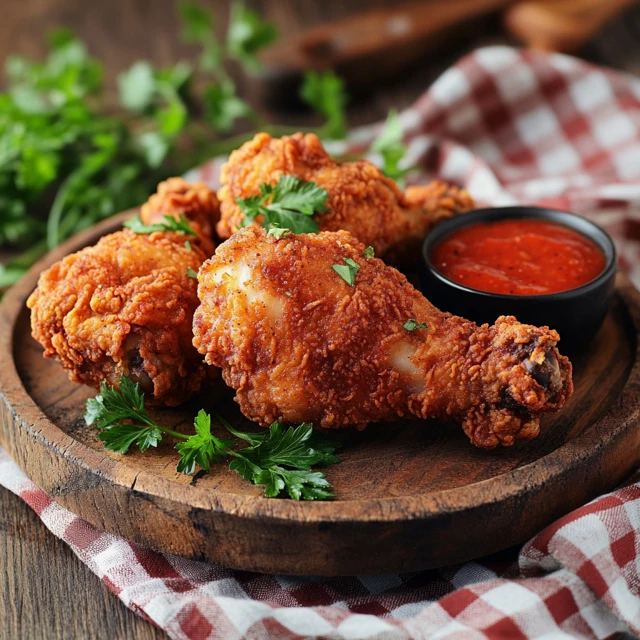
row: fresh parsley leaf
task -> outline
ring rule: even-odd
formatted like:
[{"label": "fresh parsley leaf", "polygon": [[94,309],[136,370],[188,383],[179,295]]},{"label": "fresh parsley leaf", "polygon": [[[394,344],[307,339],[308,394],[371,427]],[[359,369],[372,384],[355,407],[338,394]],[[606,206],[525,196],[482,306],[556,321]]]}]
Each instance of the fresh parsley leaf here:
[{"label": "fresh parsley leaf", "polygon": [[264,485],[266,497],[278,497],[283,491],[296,500],[330,499],[333,495],[331,486],[322,473],[309,471],[312,466],[326,466],[339,461],[333,454],[337,447],[336,443],[325,441],[322,447],[315,448],[310,445],[318,439],[312,439],[312,425],[304,423],[295,428],[290,427],[285,431],[277,421],[271,425],[268,435],[252,446],[235,452],[230,468],[238,472],[241,476],[257,485]]},{"label": "fresh parsley leaf", "polygon": [[403,328],[411,332],[412,332],[418,329],[427,329],[428,325],[424,323],[418,324],[415,319],[409,319],[404,323]]},{"label": "fresh parsley leaf", "polygon": [[126,71],[120,74],[117,79],[120,101],[124,107],[133,111],[141,112],[151,105],[156,89],[156,83],[153,68],[148,62],[140,61],[134,64]]},{"label": "fresh parsley leaf", "polygon": [[273,422],[266,437],[256,445],[236,452],[257,465],[262,466],[281,465],[287,467],[307,470],[319,464],[333,464],[339,460],[332,454],[338,446],[334,443],[328,444],[324,450],[319,450],[310,446],[309,442],[313,433],[313,428],[311,424],[303,423],[297,427],[289,427],[285,429],[279,422]]},{"label": "fresh parsley leaf", "polygon": [[159,133],[170,140],[181,132],[186,124],[187,116],[187,108],[181,99],[176,95],[169,95],[168,102],[166,107],[157,110],[155,117],[159,127]]},{"label": "fresh parsley leaf", "polygon": [[208,121],[217,129],[222,132],[229,131],[233,126],[236,120],[251,115],[252,111],[251,107],[244,101],[235,94],[235,88],[230,82],[226,82],[219,84],[213,84],[208,86],[205,90],[203,97],[205,108],[205,115]]},{"label": "fresh parsley leaf", "polygon": [[383,165],[383,172],[390,178],[394,179],[403,187],[403,178],[413,168],[401,168],[401,162],[406,153],[407,148],[403,141],[403,135],[402,124],[396,110],[392,108],[389,112],[386,122],[381,132],[373,142],[371,146],[371,151],[379,153],[382,157]]},{"label": "fresh parsley leaf", "polygon": [[53,50],[59,50],[77,41],[76,38],[71,30],[64,28],[56,28],[47,34],[47,39],[50,46]]},{"label": "fresh parsley leaf", "polygon": [[104,380],[101,384],[100,394],[86,402],[85,422],[89,425],[95,425],[99,432],[98,436],[105,444],[106,449],[120,453],[126,453],[133,444],[137,445],[141,451],[154,447],[161,441],[163,428],[156,424],[149,416],[144,406],[144,394],[139,390],[139,385],[132,382],[125,376],[121,376],[119,389],[108,386]]},{"label": "fresh parsley leaf", "polygon": [[343,139],[346,135],[346,117],[345,108],[347,101],[347,96],[344,83],[333,71],[318,72],[314,71],[307,71],[304,75],[304,80],[300,92],[300,96],[307,104],[326,118],[326,122],[320,132],[320,137],[332,139]]},{"label": "fresh parsley leaf", "polygon": [[237,198],[236,202],[245,216],[245,225],[254,220],[259,215],[263,216],[262,226],[268,229],[273,227],[291,230],[294,234],[307,233],[317,233],[319,229],[318,223],[311,217],[314,213],[322,213],[327,211],[326,204],[328,192],[314,183],[304,181],[293,175],[281,175],[278,182],[275,186],[263,183],[260,188],[260,195],[254,196],[244,199]]},{"label": "fresh parsley leaf", "polygon": [[153,122],[153,129],[145,131],[136,138],[141,149],[151,166],[159,166],[164,160],[175,138],[185,128],[187,121],[187,108],[181,94],[192,73],[191,67],[183,62],[167,69],[155,70],[148,62],[140,61],[118,76],[118,86],[121,104],[127,109]]},{"label": "fresh parsley leaf", "polygon": [[287,470],[279,466],[275,466],[262,470],[253,480],[256,485],[264,485],[264,496],[269,497],[278,497],[282,491],[286,491],[290,497],[296,500],[325,500],[333,498],[334,494],[331,485],[326,479],[323,473],[300,470]]},{"label": "fresh parsley leaf", "polygon": [[261,68],[256,55],[259,50],[269,45],[277,39],[277,33],[273,24],[263,20],[257,12],[245,6],[243,2],[237,0],[231,5],[230,19],[227,34],[227,49],[231,57],[237,60],[248,70],[254,72]]},{"label": "fresh parsley leaf", "polygon": [[345,265],[333,264],[332,269],[346,282],[351,286],[355,285],[354,284],[356,275],[360,268],[355,261],[350,258],[344,258]]},{"label": "fresh parsley leaf", "polygon": [[156,232],[165,232],[170,231],[183,233],[189,235],[196,236],[197,234],[190,225],[185,216],[182,213],[178,219],[168,215],[163,216],[164,222],[145,225],[139,217],[132,218],[124,222],[123,226],[127,227],[137,234],[148,234]]},{"label": "fresh parsley leaf", "polygon": [[263,223],[263,225],[270,229],[273,224],[277,224],[283,227],[290,229],[294,234],[313,233],[318,233],[319,229],[318,223],[309,216],[303,215],[289,209],[284,208],[280,210],[267,209]]},{"label": "fresh parsley leaf", "polygon": [[268,432],[264,431],[258,432],[242,432],[235,429],[230,423],[217,413],[214,413],[214,416],[218,422],[224,426],[231,434],[238,438],[247,442],[252,446],[256,446],[262,443],[267,438]]},{"label": "fresh parsley leaf", "polygon": [[363,251],[362,255],[364,258],[369,259],[375,257],[375,252],[373,246],[369,246]]},{"label": "fresh parsley leaf", "polygon": [[178,7],[179,17],[182,24],[181,36],[186,42],[197,43],[201,43],[211,36],[213,32],[213,19],[210,11],[198,3],[185,1],[183,0]]},{"label": "fresh parsley leaf", "polygon": [[183,442],[177,443],[176,448],[181,455],[181,459],[177,467],[177,471],[189,475],[194,473],[196,464],[206,471],[210,470],[211,464],[223,461],[228,455],[228,450],[235,444],[230,440],[219,439],[211,433],[211,417],[204,410],[200,410],[194,422],[196,433]]},{"label": "fresh parsley leaf", "polygon": [[103,441],[107,450],[113,451],[119,453],[127,453],[130,447],[135,443],[143,453],[148,447],[156,447],[162,438],[162,433],[157,427],[141,427],[137,425],[129,424],[117,424],[107,428],[98,434],[99,439]]},{"label": "fresh parsley leaf", "polygon": [[278,182],[275,186],[265,184],[261,185],[261,193],[265,196],[272,196],[269,208],[273,210],[288,209],[309,216],[316,212],[323,212],[327,211],[325,203],[329,192],[312,182],[307,182],[293,175],[281,175]]},{"label": "fresh parsley leaf", "polygon": [[213,38],[212,38],[202,43],[203,48],[199,60],[200,67],[203,71],[214,74],[218,73],[222,67],[224,54],[223,49],[219,43]]},{"label": "fresh parsley leaf", "polygon": [[159,132],[155,131],[148,131],[135,137],[136,142],[148,165],[155,169],[160,168],[166,160],[172,148],[171,141]]},{"label": "fresh parsley leaf", "polygon": [[267,233],[267,237],[275,237],[276,239],[285,238],[291,234],[291,230],[287,228],[280,228],[277,223],[273,223],[269,229]]},{"label": "fresh parsley leaf", "polygon": [[85,420],[88,425],[95,425],[100,431],[123,420],[135,420],[148,426],[156,425],[148,415],[144,406],[144,395],[140,390],[138,384],[133,382],[123,375],[120,380],[119,388],[111,387],[104,381],[102,381],[99,395],[92,399],[87,399],[86,406]]},{"label": "fresh parsley leaf", "polygon": [[186,272],[186,273],[189,278],[196,279],[198,278],[198,276],[197,272],[190,267],[187,267]]}]

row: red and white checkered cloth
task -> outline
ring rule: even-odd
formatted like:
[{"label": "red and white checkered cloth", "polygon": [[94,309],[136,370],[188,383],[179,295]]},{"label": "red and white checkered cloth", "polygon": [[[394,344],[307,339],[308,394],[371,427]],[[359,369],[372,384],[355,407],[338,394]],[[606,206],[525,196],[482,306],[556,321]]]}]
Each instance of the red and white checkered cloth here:
[{"label": "red and white checkered cloth", "polygon": [[[640,636],[640,481],[603,496],[548,527],[522,548],[458,566],[410,574],[352,578],[297,578],[247,573],[155,553],[93,528],[39,491],[0,448],[0,483],[24,499],[54,534],[65,540],[84,563],[128,606],[178,639],[285,638],[318,637],[356,639],[383,638],[605,638],[618,634]],[[477,200],[493,204],[540,203],[583,213],[607,228],[617,241],[623,267],[640,285],[640,80],[567,57],[491,46],[477,51],[446,72],[412,108],[402,114],[409,151],[406,164],[419,164],[425,171],[411,180],[416,183],[435,176],[467,186]],[[350,152],[365,149],[379,126],[354,131],[345,145]],[[215,160],[188,175],[215,183],[221,161]]]}]

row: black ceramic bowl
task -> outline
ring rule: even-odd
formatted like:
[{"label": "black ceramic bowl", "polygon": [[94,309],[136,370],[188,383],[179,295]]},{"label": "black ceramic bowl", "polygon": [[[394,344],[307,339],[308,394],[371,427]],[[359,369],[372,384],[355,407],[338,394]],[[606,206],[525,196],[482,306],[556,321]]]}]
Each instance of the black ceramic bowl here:
[{"label": "black ceramic bowl", "polygon": [[[562,338],[561,348],[573,350],[583,345],[594,336],[604,319],[614,290],[616,270],[616,253],[614,243],[608,234],[598,226],[584,218],[567,212],[537,207],[515,207],[478,209],[439,224],[429,233],[423,245],[423,259],[421,263],[421,280],[423,291],[428,299],[438,308],[473,320],[479,323],[493,323],[499,315],[514,315],[520,322],[541,326],[546,325],[557,330]],[[440,273],[431,262],[431,255],[435,247],[449,235],[460,228],[475,224],[513,218],[540,219],[555,222],[580,233],[595,242],[605,253],[605,268],[595,279],[580,287],[562,292],[543,295],[511,295],[491,293],[470,288],[455,282]]]}]

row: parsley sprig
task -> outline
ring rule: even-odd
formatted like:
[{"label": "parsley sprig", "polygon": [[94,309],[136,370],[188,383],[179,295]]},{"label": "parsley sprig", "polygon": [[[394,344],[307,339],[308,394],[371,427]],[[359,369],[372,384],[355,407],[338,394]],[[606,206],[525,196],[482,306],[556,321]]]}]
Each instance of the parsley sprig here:
[{"label": "parsley sprig", "polygon": [[150,234],[156,232],[162,232],[171,231],[183,233],[189,235],[196,236],[197,234],[184,215],[180,215],[178,219],[167,215],[163,215],[164,222],[160,223],[155,223],[148,225],[144,224],[141,219],[137,217],[127,220],[123,225],[137,234]]},{"label": "parsley sprig", "polygon": [[290,229],[294,234],[309,233],[317,233],[319,229],[318,223],[311,217],[315,213],[327,212],[326,203],[328,192],[314,183],[305,181],[293,175],[281,175],[276,185],[271,185],[264,183],[260,186],[260,194],[245,199],[237,198],[236,202],[245,216],[243,222],[245,226],[254,221],[258,215],[263,216],[262,226],[269,230],[275,227],[281,229]]},{"label": "parsley sprig", "polygon": [[403,141],[403,133],[402,124],[396,110],[391,108],[383,128],[371,145],[370,151],[378,153],[382,158],[383,167],[382,168],[385,175],[397,181],[400,186],[404,188],[404,176],[414,169],[411,167],[404,167],[402,161],[407,153],[407,148]]},{"label": "parsley sprig", "polygon": [[312,471],[312,467],[325,467],[340,461],[334,454],[338,444],[313,431],[312,425],[304,423],[296,427],[284,427],[275,421],[268,431],[260,433],[243,432],[235,429],[221,416],[214,414],[218,422],[224,426],[231,435],[248,445],[237,450],[235,440],[219,438],[211,432],[211,416],[201,409],[194,421],[195,434],[187,435],[161,426],[150,417],[144,406],[144,395],[137,385],[122,375],[119,390],[102,381],[100,394],[86,403],[85,421],[89,425],[95,425],[106,449],[125,454],[134,445],[142,451],[158,446],[165,434],[179,440],[175,448],[181,456],[176,471],[193,475],[197,466],[208,472],[213,464],[230,460],[230,468],[252,483],[264,487],[264,495],[271,498],[286,494],[296,500],[325,500],[333,497],[333,489],[322,472]]},{"label": "parsley sprig", "polygon": [[332,71],[319,72],[309,71],[304,74],[304,80],[300,92],[301,98],[311,107],[327,119],[319,133],[321,137],[331,139],[343,139],[346,135],[346,116],[345,109],[348,99],[343,80]]}]

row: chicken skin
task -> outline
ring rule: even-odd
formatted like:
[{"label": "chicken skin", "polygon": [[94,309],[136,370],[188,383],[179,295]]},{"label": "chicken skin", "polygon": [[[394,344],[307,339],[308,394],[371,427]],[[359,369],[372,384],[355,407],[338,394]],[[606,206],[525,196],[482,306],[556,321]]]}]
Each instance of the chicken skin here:
[{"label": "chicken skin", "polygon": [[326,428],[365,427],[367,423],[413,416],[459,422],[474,445],[488,449],[537,436],[541,414],[559,410],[572,392],[571,363],[557,351],[558,332],[522,324],[512,317],[500,317],[493,326],[481,325],[437,310],[395,269],[374,258],[364,257],[365,245],[344,231],[285,236],[278,239],[253,226],[244,228],[221,246],[200,270],[198,292],[201,303],[194,316],[194,344],[209,364],[221,367],[225,382],[237,391],[236,400],[245,416],[266,426],[275,420],[290,423],[310,422]]},{"label": "chicken skin", "polygon": [[212,255],[215,249],[215,226],[220,218],[219,202],[215,193],[203,183],[189,183],[179,177],[173,177],[159,184],[157,190],[141,208],[141,220],[147,225],[164,222],[164,216],[170,216],[176,219],[184,216],[198,236],[193,242],[199,245],[208,257]]},{"label": "chicken skin", "polygon": [[185,234],[164,231],[140,236],[126,229],[104,237],[95,245],[68,256],[41,274],[37,287],[27,301],[31,314],[32,335],[45,349],[44,356],[57,359],[67,371],[71,380],[97,388],[103,380],[117,388],[122,374],[140,385],[151,405],[178,405],[197,391],[214,370],[207,366],[192,345],[192,316],[198,304],[196,279],[189,276],[188,269],[196,272],[207,256],[199,246],[185,247]]},{"label": "chicken skin", "polygon": [[294,175],[308,182],[314,182],[328,192],[327,212],[314,215],[322,231],[347,230],[365,244],[373,246],[378,256],[390,252],[407,252],[422,240],[434,222],[471,209],[475,205],[467,192],[454,186],[439,182],[427,187],[414,187],[405,194],[373,164],[365,160],[340,164],[331,158],[315,134],[299,134],[274,139],[266,133],[260,133],[231,154],[221,173],[222,186],[217,193],[221,204],[221,219],[217,226],[219,238],[228,238],[241,227],[244,217],[235,199],[244,199],[257,194],[262,183],[276,184],[281,174]]}]

